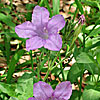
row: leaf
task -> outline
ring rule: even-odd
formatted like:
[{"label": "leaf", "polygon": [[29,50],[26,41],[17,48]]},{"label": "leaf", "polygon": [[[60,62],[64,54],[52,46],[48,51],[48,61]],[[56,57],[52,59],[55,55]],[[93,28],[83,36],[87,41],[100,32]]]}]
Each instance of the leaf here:
[{"label": "leaf", "polygon": [[76,80],[81,74],[81,70],[79,66],[82,66],[82,64],[79,64],[75,63],[71,66],[71,70],[70,68],[67,78],[70,82],[71,80],[71,84],[72,83],[76,82]]},{"label": "leaf", "polygon": [[31,21],[32,17],[31,19],[32,16],[32,12],[29,12],[29,10],[32,10],[34,8],[35,4],[26,4],[26,8],[28,11],[26,15],[26,20]]},{"label": "leaf", "polygon": [[100,41],[99,41],[94,44],[90,46],[85,49],[87,51],[93,48],[100,46]]},{"label": "leaf", "polygon": [[53,15],[59,14],[60,1],[61,0],[53,0]]},{"label": "leaf", "polygon": [[10,58],[11,51],[10,53],[11,50],[9,49],[11,49],[10,44],[11,37],[6,33],[4,38],[5,42],[5,54],[7,62],[8,65]]},{"label": "leaf", "polygon": [[14,97],[10,97],[10,99],[8,100],[20,100]]},{"label": "leaf", "polygon": [[96,64],[92,63],[85,63],[84,65],[84,69],[87,70],[92,74],[98,74],[99,73],[98,66],[97,68]]},{"label": "leaf", "polygon": [[15,90],[16,86],[13,84],[8,84],[1,82],[0,83],[0,92],[2,92],[8,94],[10,96],[15,96],[15,94],[16,94],[14,90]]},{"label": "leaf", "polygon": [[[50,17],[52,17],[52,11],[49,5],[48,0],[46,0],[44,1],[45,5],[46,7],[47,5],[47,8],[50,14]],[[42,1],[43,0],[41,0],[41,1]]]},{"label": "leaf", "polygon": [[100,6],[98,6],[98,2],[96,1],[87,1],[89,0],[85,1],[87,0],[82,0],[83,3],[88,6],[94,7],[98,7],[100,10]]},{"label": "leaf", "polygon": [[97,55],[97,60],[100,65],[100,51]]},{"label": "leaf", "polygon": [[[79,100],[79,99],[80,92],[76,90],[73,90],[72,93],[72,95],[70,99],[68,100]],[[80,99],[81,100],[82,100],[82,98]]]},{"label": "leaf", "polygon": [[6,24],[10,27],[15,27],[15,25],[12,21],[12,17],[10,15],[6,15],[2,13],[0,13],[0,21],[1,21]]},{"label": "leaf", "polygon": [[99,91],[92,89],[85,89],[83,93],[83,100],[100,100],[100,91]]},{"label": "leaf", "polygon": [[[33,78],[32,74],[26,73],[19,79],[18,78],[18,82],[16,90],[15,90],[18,96],[19,100],[26,100],[30,97],[33,97]],[[35,79],[35,81],[36,81],[36,80]]]},{"label": "leaf", "polygon": [[33,78],[33,77],[32,73],[24,73],[23,76],[22,76],[18,79],[18,83],[22,83],[28,81],[28,79]]},{"label": "leaf", "polygon": [[9,67],[7,75],[7,83],[10,83],[11,78],[13,73],[14,73],[16,66],[15,64],[19,61],[20,57],[25,53],[25,50],[19,50],[19,51],[14,54],[16,55],[13,55],[13,56],[10,63],[9,62]]},{"label": "leaf", "polygon": [[78,55],[76,59],[77,63],[94,63],[94,61],[93,57],[91,57],[88,53],[82,52],[80,52],[82,53]]},{"label": "leaf", "polygon": [[88,35],[91,36],[97,36],[100,32],[100,27],[99,27],[95,29]]},{"label": "leaf", "polygon": [[75,2],[77,6],[78,7],[80,12],[82,13],[80,14],[84,14],[84,13],[82,5],[79,0],[75,0]]},{"label": "leaf", "polygon": [[4,13],[8,14],[12,11],[11,10],[10,8],[1,8],[0,11],[4,12]]}]

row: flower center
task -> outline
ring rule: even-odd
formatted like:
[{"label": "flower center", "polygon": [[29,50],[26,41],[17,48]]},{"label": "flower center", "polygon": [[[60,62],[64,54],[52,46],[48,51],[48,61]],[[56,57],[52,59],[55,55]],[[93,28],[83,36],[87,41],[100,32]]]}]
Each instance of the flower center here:
[{"label": "flower center", "polygon": [[47,100],[58,100],[52,96],[53,97],[51,97]]},{"label": "flower center", "polygon": [[43,32],[43,37],[44,39],[48,39],[48,29],[47,31],[46,27],[44,27]]}]

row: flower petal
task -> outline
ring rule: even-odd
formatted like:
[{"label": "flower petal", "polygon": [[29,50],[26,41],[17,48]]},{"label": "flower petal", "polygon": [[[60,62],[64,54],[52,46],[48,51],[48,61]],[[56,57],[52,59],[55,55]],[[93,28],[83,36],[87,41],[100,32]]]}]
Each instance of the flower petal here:
[{"label": "flower petal", "polygon": [[51,31],[56,31],[57,30],[58,31],[62,29],[65,25],[65,21],[63,16],[61,15],[56,15],[52,17],[49,21],[47,27],[50,33],[50,31],[53,32]]},{"label": "flower petal", "polygon": [[36,6],[33,11],[32,18],[32,23],[37,26],[46,26],[47,21],[48,23],[49,17],[49,13],[47,9],[43,7],[37,6]]},{"label": "flower petal", "polygon": [[31,97],[27,99],[30,100],[38,100],[36,99],[32,97]]},{"label": "flower petal", "polygon": [[63,82],[58,85],[57,86],[53,94],[54,97],[57,98],[59,99],[57,100],[63,100],[61,99],[66,100],[68,100],[70,97],[72,93],[72,86],[70,82],[68,81],[64,82]]},{"label": "flower petal", "polygon": [[15,28],[15,31],[19,37],[24,38],[29,38],[33,36],[31,35],[36,35],[35,31],[34,33],[35,27],[34,25],[33,27],[33,24],[31,22],[27,21],[23,23],[19,25],[18,24]]},{"label": "flower petal", "polygon": [[27,51],[34,50],[42,47],[43,45],[43,41],[41,37],[35,36],[27,40],[26,41],[26,47]]},{"label": "flower petal", "polygon": [[59,51],[62,47],[62,39],[58,33],[54,34],[49,35],[49,37],[46,41],[44,47],[50,50],[55,51]]},{"label": "flower petal", "polygon": [[52,96],[53,91],[52,87],[48,84],[44,82],[40,81],[39,82],[34,84],[33,90],[34,96],[37,100],[48,100],[48,98]]}]

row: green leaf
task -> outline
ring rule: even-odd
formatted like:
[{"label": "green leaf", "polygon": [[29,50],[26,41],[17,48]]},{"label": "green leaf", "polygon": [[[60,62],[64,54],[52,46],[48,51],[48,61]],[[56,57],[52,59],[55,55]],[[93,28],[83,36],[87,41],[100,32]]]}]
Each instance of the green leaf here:
[{"label": "green leaf", "polygon": [[[73,90],[72,93],[72,95],[70,99],[68,100],[79,100],[79,99],[80,92],[76,90]],[[80,99],[81,100],[82,100],[82,98]]]},{"label": "green leaf", "polygon": [[33,97],[33,78],[32,74],[25,73],[18,81],[18,82],[16,90],[15,90],[18,96],[19,100],[26,100],[30,97]]},{"label": "green leaf", "polygon": [[28,11],[31,10],[35,7],[35,4],[26,4],[26,9],[28,10],[26,16],[26,20],[31,21],[32,17],[32,12]]},{"label": "green leaf", "polygon": [[91,36],[97,36],[100,32],[100,27],[99,27],[95,29],[88,35]]},{"label": "green leaf", "polygon": [[81,75],[81,71],[80,66],[82,67],[82,64],[79,64],[75,63],[71,66],[71,70],[70,68],[67,78],[70,82],[71,80],[71,84],[72,83],[76,82],[76,79]]},{"label": "green leaf", "polygon": [[26,9],[28,10],[32,10],[35,6],[35,4],[26,4]]},{"label": "green leaf", "polygon": [[75,2],[77,6],[78,7],[80,12],[82,13],[80,14],[84,14],[84,13],[82,5],[79,0],[75,0]]},{"label": "green leaf", "polygon": [[4,13],[8,14],[12,11],[11,10],[10,8],[1,8],[0,11],[4,12]]},{"label": "green leaf", "polygon": [[60,1],[61,0],[53,0],[53,15],[55,15],[59,14]]},{"label": "green leaf", "polygon": [[14,91],[16,87],[14,84],[8,84],[1,82],[0,83],[0,92],[2,92],[8,94],[10,96],[15,96],[15,92]]},{"label": "green leaf", "polygon": [[100,41],[99,41],[94,44],[90,46],[85,49],[87,51],[93,48],[100,46]]},{"label": "green leaf", "polygon": [[88,53],[82,52],[81,53],[81,54],[77,56],[76,60],[78,64],[79,63],[94,63],[94,61],[93,57],[91,57]]},{"label": "green leaf", "polygon": [[14,97],[10,97],[10,99],[8,100],[20,100]]},{"label": "green leaf", "polygon": [[1,21],[6,24],[10,27],[15,27],[15,25],[12,21],[12,17],[10,15],[6,15],[2,13],[0,13],[0,21]]},{"label": "green leaf", "polygon": [[92,89],[85,89],[83,93],[83,100],[100,100],[100,91],[99,91]]},{"label": "green leaf", "polygon": [[100,6],[97,1],[92,1],[86,0],[82,0],[83,3],[88,6],[94,7],[98,7],[100,10]]},{"label": "green leaf", "polygon": [[10,83],[11,78],[13,73],[14,73],[16,66],[16,64],[24,53],[25,53],[25,50],[19,50],[19,51],[14,54],[16,55],[13,55],[13,56],[10,63],[9,62],[9,67],[7,75],[7,83]]},{"label": "green leaf", "polygon": [[47,8],[50,14],[50,17],[52,17],[52,11],[49,5],[48,0],[44,0],[45,6],[47,6]]},{"label": "green leaf", "polygon": [[98,55],[96,55],[98,63],[100,64],[100,52],[98,53],[96,54]]},{"label": "green leaf", "polygon": [[0,31],[3,27],[3,26],[1,22],[0,25]]},{"label": "green leaf", "polygon": [[84,69],[87,70],[92,74],[98,74],[99,73],[98,66],[97,68],[96,64],[92,63],[85,63],[84,65]]},{"label": "green leaf", "polygon": [[7,65],[9,63],[11,51],[10,53],[11,50],[9,49],[11,49],[10,44],[11,37],[6,33],[4,38],[5,42],[5,55],[6,53],[5,57],[6,55]]}]

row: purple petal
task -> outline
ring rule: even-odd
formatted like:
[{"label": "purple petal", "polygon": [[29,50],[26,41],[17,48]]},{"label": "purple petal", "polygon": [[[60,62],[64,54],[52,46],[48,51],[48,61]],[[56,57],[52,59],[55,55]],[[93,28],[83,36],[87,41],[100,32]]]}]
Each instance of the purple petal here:
[{"label": "purple petal", "polygon": [[36,6],[33,11],[32,18],[32,23],[37,26],[46,26],[47,21],[48,23],[49,17],[49,13],[47,9],[43,7],[37,6]]},{"label": "purple petal", "polygon": [[45,44],[44,47],[50,50],[55,51],[59,51],[62,47],[62,39],[58,33],[54,34],[51,34],[48,39],[47,39]]},{"label": "purple petal", "polygon": [[61,99],[68,100],[69,99],[72,93],[72,86],[70,82],[68,81],[64,82],[63,82],[58,85],[57,86],[53,94],[54,97],[57,98],[59,99],[57,100],[63,100]]},{"label": "purple petal", "polygon": [[33,36],[31,35],[36,35],[35,31],[34,33],[35,27],[34,25],[33,27],[33,24],[31,22],[27,21],[23,23],[19,25],[18,24],[15,28],[15,31],[19,37],[24,38],[29,38]]},{"label": "purple petal", "polygon": [[48,84],[44,82],[40,81],[39,82],[34,84],[33,90],[34,96],[37,100],[48,100],[48,98],[52,96],[53,91],[52,87]]},{"label": "purple petal", "polygon": [[34,50],[42,47],[43,45],[43,41],[41,37],[35,36],[27,40],[26,41],[26,47],[27,51]]},{"label": "purple petal", "polygon": [[62,29],[65,25],[65,21],[63,16],[61,15],[56,15],[52,17],[49,21],[47,27],[50,33],[50,30],[52,34],[52,31],[58,31]]},{"label": "purple petal", "polygon": [[36,99],[32,97],[31,97],[27,99],[30,100],[38,100]]}]

